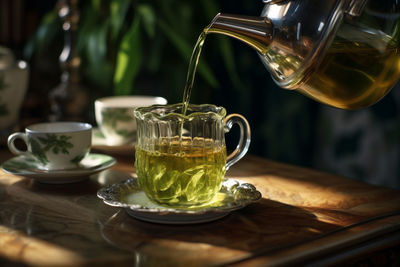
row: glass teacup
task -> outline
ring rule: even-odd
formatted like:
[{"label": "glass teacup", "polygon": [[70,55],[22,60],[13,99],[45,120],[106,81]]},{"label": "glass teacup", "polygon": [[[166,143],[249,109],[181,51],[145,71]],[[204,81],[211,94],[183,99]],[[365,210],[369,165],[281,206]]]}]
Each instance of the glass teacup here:
[{"label": "glass teacup", "polygon": [[[231,114],[227,116],[224,108],[209,104],[197,105],[189,105],[186,115],[182,115],[182,103],[172,105],[156,105],[138,108],[134,112],[137,123],[137,139],[135,163],[139,186],[151,200],[171,206],[198,206],[212,201],[219,191],[228,168],[242,158],[247,152],[250,142],[250,128],[246,119],[238,114]],[[233,152],[227,157],[225,141],[225,133],[229,131],[233,124],[238,124],[240,128],[240,137],[239,144]]]}]

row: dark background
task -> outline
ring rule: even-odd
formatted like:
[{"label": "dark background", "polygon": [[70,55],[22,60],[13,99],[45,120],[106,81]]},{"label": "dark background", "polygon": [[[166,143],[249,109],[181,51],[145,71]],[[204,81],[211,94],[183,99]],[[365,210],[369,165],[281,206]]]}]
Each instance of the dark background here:
[{"label": "dark background", "polygon": [[[344,111],[322,105],[295,92],[279,88],[272,80],[254,50],[242,43],[222,36],[210,35],[206,41],[201,59],[201,64],[207,64],[216,81],[214,85],[201,75],[197,75],[191,99],[191,103],[211,103],[224,106],[229,113],[241,113],[248,119],[252,129],[252,141],[250,153],[274,160],[325,171],[374,184],[400,188],[400,119],[399,115],[400,93],[398,85],[382,100],[373,106],[362,110],[352,111]],[[28,91],[21,114],[21,126],[46,119],[48,115],[48,94],[60,81],[60,70],[58,58],[63,46],[63,34],[61,28],[61,20],[54,20],[49,27],[43,29],[44,17],[51,12],[56,12],[56,1],[42,0],[0,0],[0,45],[11,48],[17,57],[28,60],[31,68],[31,73]],[[154,36],[150,37],[143,34],[141,50],[143,61],[129,94],[159,95],[168,99],[169,103],[176,103],[181,101],[189,58],[182,58],[179,45],[173,43],[163,27],[158,24]],[[159,1],[131,1],[132,6],[123,22],[126,27],[121,27],[121,36],[128,30],[136,14],[135,8],[142,4],[150,6],[159,21],[163,21],[192,47],[201,31],[211,20],[217,11],[228,13],[251,15],[259,15],[263,6],[262,1],[220,1],[212,8],[207,8],[207,0],[199,1],[183,1],[161,0]],[[101,70],[97,73],[91,72],[92,67],[82,51],[82,84],[90,97],[82,119],[94,124],[93,101],[97,97],[117,94],[111,80],[107,76],[107,70]],[[91,5],[97,2],[100,7],[99,29],[107,15],[107,1],[80,1],[81,22],[94,14]],[[115,68],[115,57],[109,56],[119,47],[113,46],[112,42],[106,42],[107,56],[105,63],[111,62],[110,66]],[[224,49],[221,42],[224,38],[232,52],[231,57],[224,55]],[[32,43],[40,34],[44,35],[41,47]],[[234,133],[227,141],[230,147],[236,137]],[[173,17],[178,21],[175,25],[167,19]],[[93,35],[88,35],[87,39],[82,38],[83,43]],[[90,29],[95,32],[96,26]]]}]

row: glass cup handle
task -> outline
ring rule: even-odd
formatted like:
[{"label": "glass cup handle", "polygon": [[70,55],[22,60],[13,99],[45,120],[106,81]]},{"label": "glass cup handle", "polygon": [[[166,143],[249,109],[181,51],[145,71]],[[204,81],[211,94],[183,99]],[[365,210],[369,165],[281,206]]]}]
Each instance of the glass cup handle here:
[{"label": "glass cup handle", "polygon": [[15,147],[14,141],[19,138],[23,140],[28,147],[27,137],[26,134],[21,132],[17,132],[12,134],[8,137],[7,144],[10,151],[15,155],[30,155],[30,153],[26,151],[19,150],[19,149]]},{"label": "glass cup handle", "polygon": [[233,152],[227,156],[226,171],[231,166],[241,159],[247,152],[250,145],[251,136],[250,127],[248,121],[242,115],[238,114],[229,114],[224,120],[224,125],[225,123],[224,129],[225,133],[229,132],[234,124],[238,124],[240,128],[240,138],[239,142],[237,146]]}]

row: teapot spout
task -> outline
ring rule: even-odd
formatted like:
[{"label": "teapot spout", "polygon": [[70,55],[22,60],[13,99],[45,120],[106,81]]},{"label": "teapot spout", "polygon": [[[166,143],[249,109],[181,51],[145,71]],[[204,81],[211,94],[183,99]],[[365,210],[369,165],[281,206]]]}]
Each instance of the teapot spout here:
[{"label": "teapot spout", "polygon": [[237,39],[249,45],[255,49],[260,53],[264,55],[267,51],[270,43],[271,43],[274,33],[272,22],[268,18],[262,17],[257,17],[236,15],[224,14],[218,13],[214,18],[210,24],[205,28],[206,33],[216,33],[226,35]]}]

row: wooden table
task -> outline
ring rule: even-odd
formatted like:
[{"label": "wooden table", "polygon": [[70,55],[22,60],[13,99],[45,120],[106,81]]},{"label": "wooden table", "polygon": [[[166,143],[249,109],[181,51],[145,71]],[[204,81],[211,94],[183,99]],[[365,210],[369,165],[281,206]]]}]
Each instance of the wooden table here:
[{"label": "wooden table", "polygon": [[[392,189],[369,185],[359,182],[308,169],[283,164],[252,156],[247,157],[232,167],[227,176],[253,183],[263,195],[262,200],[217,221],[194,225],[165,225],[145,222],[132,218],[123,210],[105,205],[96,195],[97,190],[105,185],[125,180],[134,173],[133,158],[118,158],[118,163],[112,168],[79,183],[63,185],[48,185],[35,182],[28,178],[14,176],[0,171],[0,265],[69,266],[194,266],[214,265],[253,266],[297,265],[310,263],[318,265],[347,263],[353,264],[382,263],[400,264],[400,192]],[[4,149],[0,153],[1,162],[12,156]]]}]

